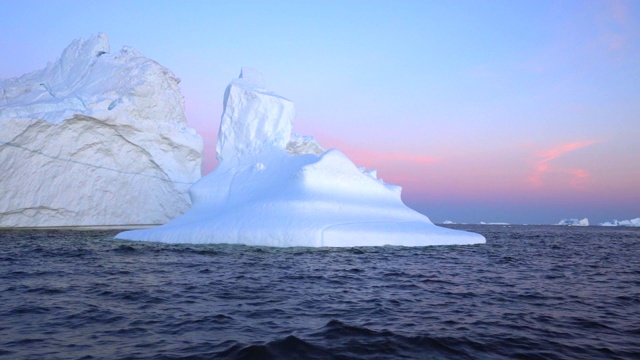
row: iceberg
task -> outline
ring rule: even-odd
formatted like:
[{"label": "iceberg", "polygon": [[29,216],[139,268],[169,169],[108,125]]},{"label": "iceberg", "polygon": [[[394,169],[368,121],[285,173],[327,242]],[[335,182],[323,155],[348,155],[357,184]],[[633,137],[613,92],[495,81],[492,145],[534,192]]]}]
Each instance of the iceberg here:
[{"label": "iceberg", "polygon": [[578,219],[563,219],[556,225],[567,226],[589,226],[589,220],[586,218],[584,218],[580,220]]},{"label": "iceberg", "polygon": [[623,220],[619,221],[618,220],[614,220],[607,222],[601,223],[600,226],[619,226],[636,227],[640,227],[640,217],[638,218],[631,219],[627,220]]},{"label": "iceberg", "polygon": [[159,227],[122,232],[115,237],[121,239],[175,243],[219,243],[285,247],[340,247],[394,245],[413,246],[485,243],[485,238],[478,234],[435,226],[427,217],[405,206],[401,199],[401,188],[378,179],[375,172],[356,167],[346,155],[336,149],[324,150],[313,137],[291,134],[295,108],[291,101],[265,89],[261,73],[243,67],[239,78],[232,81],[226,89],[216,151],[219,163],[216,169],[193,185],[189,191],[193,205],[185,214]]},{"label": "iceberg", "polygon": [[15,78],[0,80],[0,227],[110,226],[115,225],[162,224],[180,215],[190,207],[189,187],[201,177],[203,139],[192,129],[188,128],[184,113],[184,101],[179,88],[179,79],[169,70],[129,46],[111,55],[108,37],[101,33],[84,40],[74,40],[63,52],[60,58],[43,69]]}]

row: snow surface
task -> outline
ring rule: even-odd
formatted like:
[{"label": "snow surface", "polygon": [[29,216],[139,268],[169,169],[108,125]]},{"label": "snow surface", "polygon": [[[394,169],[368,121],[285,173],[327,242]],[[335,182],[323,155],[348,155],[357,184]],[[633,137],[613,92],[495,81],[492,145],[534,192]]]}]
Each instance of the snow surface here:
[{"label": "snow surface", "polygon": [[556,225],[573,226],[589,226],[589,222],[587,218],[584,218],[580,220],[578,219],[563,219]]},{"label": "snow surface", "polygon": [[188,128],[184,114],[184,101],[179,88],[179,79],[167,69],[129,46],[111,55],[107,35],[100,33],[85,40],[74,40],[63,52],[60,58],[43,69],[15,78],[0,80],[0,227],[75,226],[147,224],[161,224],[179,215],[190,207],[188,188],[201,177],[202,139],[193,129]]},{"label": "snow surface", "polygon": [[640,227],[640,217],[628,220],[623,220],[619,221],[617,220],[613,220],[609,222],[605,222],[600,224],[602,226],[623,226],[636,227]]},{"label": "snow surface", "polygon": [[375,173],[355,166],[340,150],[333,149],[325,152],[312,137],[304,137],[291,134],[294,109],[292,102],[265,89],[261,74],[254,70],[243,69],[240,78],[232,81],[226,90],[217,147],[218,167],[191,187],[190,193],[193,205],[188,212],[160,227],[119,233],[116,237],[122,239],[179,243],[225,243],[267,246],[329,246],[333,247],[393,245],[418,246],[448,244],[473,244],[486,242],[483,236],[473,233],[453,230],[436,226],[425,216],[405,206],[400,198],[401,188],[376,179]]}]

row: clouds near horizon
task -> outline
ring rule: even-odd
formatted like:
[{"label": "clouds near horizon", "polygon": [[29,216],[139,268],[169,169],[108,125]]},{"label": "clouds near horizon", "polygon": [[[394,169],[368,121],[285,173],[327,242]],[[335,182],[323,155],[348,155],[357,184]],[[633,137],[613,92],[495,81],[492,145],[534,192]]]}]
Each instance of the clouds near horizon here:
[{"label": "clouds near horizon", "polygon": [[[557,164],[555,160],[575,151],[592,145],[598,142],[594,141],[579,141],[561,144],[550,149],[548,149],[537,154],[533,166],[533,170],[528,178],[528,182],[534,187],[539,188],[546,186],[558,187],[562,185],[568,185],[574,190],[579,190],[583,188],[589,177],[589,173],[585,169],[562,166],[561,164]],[[556,183],[549,184],[554,180]]]}]

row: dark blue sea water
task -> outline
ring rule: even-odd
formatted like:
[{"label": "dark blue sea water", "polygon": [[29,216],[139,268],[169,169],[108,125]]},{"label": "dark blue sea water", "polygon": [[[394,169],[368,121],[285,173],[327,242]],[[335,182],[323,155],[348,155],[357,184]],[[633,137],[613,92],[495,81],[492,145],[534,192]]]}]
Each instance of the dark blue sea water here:
[{"label": "dark blue sea water", "polygon": [[412,248],[392,247],[332,249],[286,249],[215,245],[171,245],[110,240],[117,231],[22,230],[0,231],[0,359],[211,359],[588,359],[640,359],[640,228],[525,226],[455,226],[484,234],[488,240],[486,245]]}]

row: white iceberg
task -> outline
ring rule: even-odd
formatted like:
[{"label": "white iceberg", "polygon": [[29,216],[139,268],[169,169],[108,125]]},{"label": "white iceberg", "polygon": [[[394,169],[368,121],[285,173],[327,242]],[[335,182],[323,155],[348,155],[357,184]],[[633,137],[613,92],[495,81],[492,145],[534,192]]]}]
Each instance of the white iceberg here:
[{"label": "white iceberg", "polygon": [[232,81],[226,90],[217,147],[218,167],[191,187],[190,192],[193,205],[185,214],[160,227],[119,233],[116,237],[122,239],[178,243],[222,243],[287,247],[291,246],[330,247],[396,245],[412,246],[485,243],[484,237],[474,233],[453,230],[436,226],[425,216],[405,206],[401,200],[400,187],[387,184],[375,177],[375,173],[357,167],[341,152],[335,149],[325,152],[312,137],[303,137],[291,134],[294,109],[292,102],[265,89],[260,73],[243,68],[239,79]]},{"label": "white iceberg", "polygon": [[633,219],[617,221],[619,220],[613,220],[609,222],[605,222],[600,224],[602,226],[619,226],[636,227],[640,227],[640,218],[635,218]]},{"label": "white iceberg", "polygon": [[109,42],[105,34],[97,34],[85,41],[76,39],[64,51],[59,59],[45,68],[16,78],[0,80],[0,223],[0,227],[89,226],[148,224],[162,224],[186,211],[190,207],[189,186],[201,177],[202,139],[193,129],[188,128],[184,114],[184,103],[176,76],[156,62],[145,57],[131,47],[125,47],[119,52],[110,55]]},{"label": "white iceberg", "polygon": [[584,218],[580,220],[578,219],[563,219],[556,225],[569,226],[589,226],[589,222],[588,218]]}]

